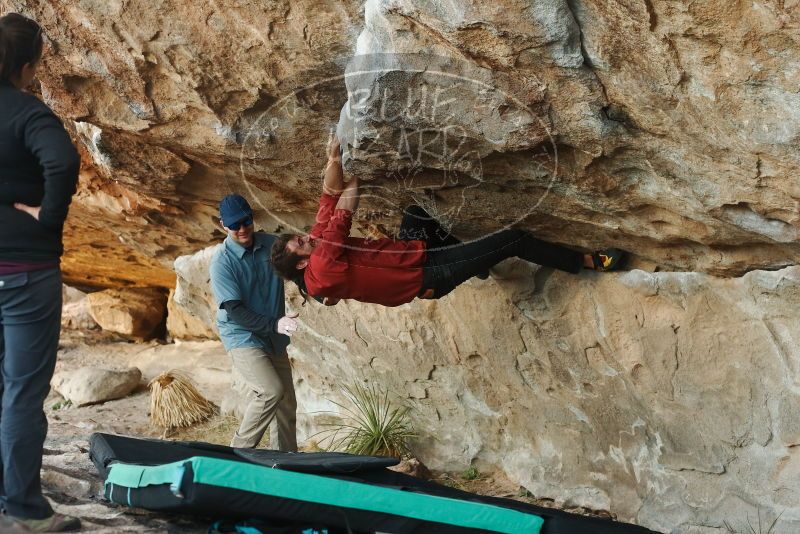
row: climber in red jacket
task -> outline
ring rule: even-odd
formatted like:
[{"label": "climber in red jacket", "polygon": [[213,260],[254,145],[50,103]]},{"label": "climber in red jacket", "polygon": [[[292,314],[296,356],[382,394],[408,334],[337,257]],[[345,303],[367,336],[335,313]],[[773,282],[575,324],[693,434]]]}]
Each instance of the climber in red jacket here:
[{"label": "climber in red jacket", "polygon": [[352,217],[359,203],[359,181],[354,177],[345,184],[338,141],[334,135],[328,149],[328,162],[324,173],[323,190],[315,224],[308,235],[282,234],[273,244],[271,258],[275,270],[284,278],[295,282],[303,292],[333,305],[341,299],[349,299],[395,307],[418,298],[441,298],[471,277],[484,275],[492,267],[505,259],[515,256],[530,262],[577,274],[583,267],[606,272],[618,268],[625,252],[615,249],[587,254],[542,241],[519,229],[507,229],[468,243],[461,243],[445,231],[418,205],[406,208],[398,239],[386,238],[375,239],[350,237]]}]

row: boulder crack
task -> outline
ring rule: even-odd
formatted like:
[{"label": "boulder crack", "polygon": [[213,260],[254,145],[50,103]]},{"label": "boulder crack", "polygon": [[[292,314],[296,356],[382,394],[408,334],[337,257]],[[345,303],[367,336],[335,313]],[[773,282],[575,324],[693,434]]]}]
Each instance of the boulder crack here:
[{"label": "boulder crack", "polygon": [[[590,68],[594,68],[585,46],[584,35],[581,23],[578,16],[576,15],[577,11],[577,0],[567,0],[566,4],[575,23],[578,29],[579,35],[580,49],[584,64]],[[605,89],[604,94],[605,96]]]}]

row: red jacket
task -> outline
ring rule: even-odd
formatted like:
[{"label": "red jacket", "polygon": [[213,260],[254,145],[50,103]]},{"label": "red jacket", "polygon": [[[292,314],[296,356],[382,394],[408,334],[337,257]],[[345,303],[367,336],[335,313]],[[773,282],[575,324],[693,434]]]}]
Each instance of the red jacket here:
[{"label": "red jacket", "polygon": [[322,194],[315,224],[309,234],[319,242],[310,256],[304,275],[307,291],[313,296],[355,300],[389,306],[396,306],[409,302],[419,295],[422,287],[423,269],[426,258],[426,242],[419,240],[401,241],[388,238],[372,239],[349,237],[352,220],[352,212],[335,208],[339,196]]}]

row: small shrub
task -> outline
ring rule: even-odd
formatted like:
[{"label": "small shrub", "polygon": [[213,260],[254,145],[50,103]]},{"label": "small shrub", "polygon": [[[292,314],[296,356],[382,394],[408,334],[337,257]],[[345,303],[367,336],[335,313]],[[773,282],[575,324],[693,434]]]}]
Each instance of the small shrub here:
[{"label": "small shrub", "polygon": [[197,389],[186,375],[176,370],[171,370],[161,374],[153,379],[149,384],[151,390],[150,417],[151,423],[155,426],[163,427],[166,433],[169,429],[179,427],[188,427],[205,420],[217,414],[217,407],[207,400]]},{"label": "small shrub", "polygon": [[732,534],[772,534],[773,530],[775,527],[783,512],[779,513],[769,525],[762,525],[762,520],[760,508],[757,508],[757,529],[751,522],[749,514],[746,517],[747,528],[736,529],[726,520],[723,522],[727,531]]},{"label": "small shrub", "polygon": [[475,480],[479,478],[480,474],[477,468],[473,466],[471,466],[462,473],[462,479],[470,481]]},{"label": "small shrub", "polygon": [[520,487],[518,491],[517,496],[523,498],[533,498],[534,496],[530,491],[523,487]]},{"label": "small shrub", "polygon": [[330,440],[327,450],[342,450],[349,453],[357,454],[404,457],[409,455],[408,441],[416,437],[409,420],[409,408],[405,406],[401,407],[393,407],[389,401],[387,392],[380,393],[375,386],[357,385],[345,386],[342,391],[352,405],[352,408],[335,402],[346,414],[344,422],[325,425],[331,427],[321,433],[329,434],[320,441]]}]

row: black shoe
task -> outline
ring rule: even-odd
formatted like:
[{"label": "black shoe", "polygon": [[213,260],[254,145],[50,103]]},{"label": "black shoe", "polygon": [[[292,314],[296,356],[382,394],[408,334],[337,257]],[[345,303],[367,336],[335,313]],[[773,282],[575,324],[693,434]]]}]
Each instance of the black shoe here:
[{"label": "black shoe", "polygon": [[26,534],[34,532],[22,524],[4,515],[0,516],[0,533],[9,534]]},{"label": "black shoe", "polygon": [[28,519],[18,518],[11,516],[6,517],[27,528],[29,532],[60,532],[75,531],[80,529],[81,523],[79,518],[57,513],[45,519]]}]

